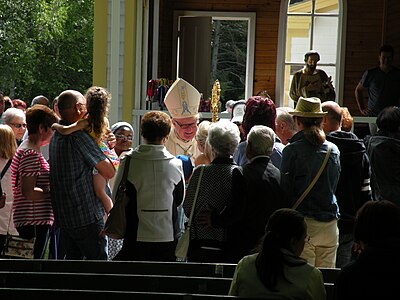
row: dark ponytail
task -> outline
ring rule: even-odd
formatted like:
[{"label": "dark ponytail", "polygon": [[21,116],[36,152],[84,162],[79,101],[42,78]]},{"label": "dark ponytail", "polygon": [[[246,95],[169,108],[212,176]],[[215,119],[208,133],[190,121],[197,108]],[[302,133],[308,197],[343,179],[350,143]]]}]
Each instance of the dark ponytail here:
[{"label": "dark ponytail", "polygon": [[321,126],[322,118],[311,118],[297,117],[299,122],[303,124],[304,128],[303,130],[306,140],[310,142],[313,145],[318,146],[322,145],[325,141],[326,137],[324,132],[321,128]]},{"label": "dark ponytail", "polygon": [[[292,265],[285,261],[285,257],[281,250],[281,248],[291,251],[291,238],[300,239],[305,235],[306,227],[303,215],[299,212],[292,209],[284,208],[276,211],[272,214],[267,224],[266,231],[259,254],[257,256],[255,264],[258,277],[263,283],[266,288],[271,291],[277,291],[276,288],[279,278],[286,279],[283,269],[285,264]],[[301,264],[305,264],[306,262],[301,261]]]}]

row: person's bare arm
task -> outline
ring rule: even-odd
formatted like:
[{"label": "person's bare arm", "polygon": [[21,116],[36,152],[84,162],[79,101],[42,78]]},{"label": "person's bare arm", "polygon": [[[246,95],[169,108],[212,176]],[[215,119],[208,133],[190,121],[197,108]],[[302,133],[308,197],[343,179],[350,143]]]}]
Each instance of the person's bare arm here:
[{"label": "person's bare arm", "polygon": [[110,210],[112,209],[113,205],[112,199],[107,195],[106,190],[106,184],[107,184],[106,180],[103,176],[99,174],[95,174],[94,176],[93,174],[93,184],[95,193],[98,199],[100,199],[107,214],[109,214]]},{"label": "person's bare arm", "polygon": [[86,119],[82,119],[70,125],[63,125],[56,123],[55,122],[52,126],[53,129],[57,130],[60,134],[64,135],[68,135],[73,133],[77,131],[83,130],[87,128],[89,124],[87,120]]},{"label": "person's bare arm", "polygon": [[355,90],[355,98],[359,109],[362,115],[368,115],[369,110],[365,107],[364,100],[364,87],[360,84],[362,83],[358,83]]},{"label": "person's bare arm", "polygon": [[21,189],[22,195],[28,199],[32,200],[36,200],[43,199],[49,194],[49,191],[44,191],[43,189],[36,187],[37,176],[21,176]]},{"label": "person's bare arm", "polygon": [[113,165],[109,159],[108,158],[101,161],[95,165],[95,167],[100,174],[105,178],[107,179],[111,179],[115,174],[115,169]]}]

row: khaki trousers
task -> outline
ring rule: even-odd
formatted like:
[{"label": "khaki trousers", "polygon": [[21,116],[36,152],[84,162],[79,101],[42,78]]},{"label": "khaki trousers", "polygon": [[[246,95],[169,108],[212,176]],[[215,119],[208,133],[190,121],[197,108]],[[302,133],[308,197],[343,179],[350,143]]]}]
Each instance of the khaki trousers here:
[{"label": "khaki trousers", "polygon": [[338,245],[338,241],[339,231],[337,225],[337,219],[329,222],[321,222],[311,218],[306,217],[305,221],[307,225],[307,232],[310,237],[310,241],[305,243],[304,249],[301,255],[301,257],[305,259],[312,265],[316,267],[335,268],[336,256]]}]

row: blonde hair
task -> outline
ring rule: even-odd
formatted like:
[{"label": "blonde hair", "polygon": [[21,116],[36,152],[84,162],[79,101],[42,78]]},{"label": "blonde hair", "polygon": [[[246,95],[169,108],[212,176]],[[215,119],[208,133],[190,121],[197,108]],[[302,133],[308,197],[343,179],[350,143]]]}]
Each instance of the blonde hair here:
[{"label": "blonde hair", "polygon": [[10,159],[14,156],[17,147],[16,140],[13,130],[7,125],[0,125],[0,144],[2,145],[0,148],[0,158],[6,159]]},{"label": "blonde hair", "polygon": [[198,129],[195,137],[197,141],[200,145],[204,147],[207,139],[209,127],[211,124],[211,122],[206,120],[204,120],[198,125]]}]

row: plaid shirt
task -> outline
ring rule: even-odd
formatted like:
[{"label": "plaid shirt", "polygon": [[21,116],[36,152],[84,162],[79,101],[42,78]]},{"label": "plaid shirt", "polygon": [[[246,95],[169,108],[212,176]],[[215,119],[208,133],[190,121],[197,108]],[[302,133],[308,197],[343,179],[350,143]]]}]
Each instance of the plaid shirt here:
[{"label": "plaid shirt", "polygon": [[50,175],[51,192],[53,208],[55,216],[55,220],[60,227],[65,228],[72,228],[84,226],[95,222],[104,216],[105,212],[100,200],[96,198],[93,187],[92,171],[96,164],[107,158],[93,140],[86,132],[80,131],[69,135],[62,135],[57,132],[54,133],[50,143],[50,164],[51,168]]}]

